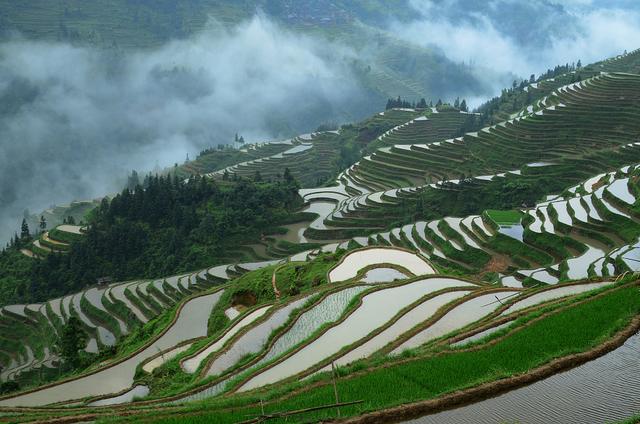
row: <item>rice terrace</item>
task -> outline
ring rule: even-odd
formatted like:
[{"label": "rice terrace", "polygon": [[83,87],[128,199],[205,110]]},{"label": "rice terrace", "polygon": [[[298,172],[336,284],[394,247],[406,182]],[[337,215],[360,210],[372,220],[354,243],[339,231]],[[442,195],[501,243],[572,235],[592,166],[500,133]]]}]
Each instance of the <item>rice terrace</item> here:
[{"label": "rice terrace", "polygon": [[[14,147],[0,147],[12,160],[0,161],[13,188],[0,185],[0,207],[12,222],[0,259],[0,422],[15,423],[316,423],[640,423],[640,35],[630,29],[624,41],[637,46],[608,55],[617,44],[597,42],[584,64],[559,41],[602,40],[575,22],[616,17],[622,35],[636,15],[635,5],[601,6],[601,2],[533,2],[497,16],[492,8],[513,6],[501,0],[491,7],[468,1],[287,1],[97,2],[29,0],[20,5],[0,0],[0,144],[38,149],[22,157]],[[481,30],[526,49],[525,20],[549,56],[528,56],[514,48],[513,69],[498,69],[504,62],[482,62],[486,49],[459,34]],[[543,26],[533,6],[572,24]],[[538,60],[549,70],[516,78]],[[444,39],[427,29],[434,26],[452,33]],[[561,52],[565,65],[545,64]],[[471,61],[454,56],[460,47]]]}]

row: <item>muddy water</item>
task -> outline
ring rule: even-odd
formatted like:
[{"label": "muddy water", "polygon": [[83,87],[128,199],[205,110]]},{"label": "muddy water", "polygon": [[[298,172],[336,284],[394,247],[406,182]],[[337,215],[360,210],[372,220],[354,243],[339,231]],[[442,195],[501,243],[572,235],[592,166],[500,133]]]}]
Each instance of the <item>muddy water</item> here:
[{"label": "muddy water", "polygon": [[276,311],[266,320],[243,334],[231,347],[212,362],[206,376],[217,375],[225,371],[239,361],[243,356],[260,351],[263,347],[271,333],[273,331],[284,324],[293,310],[304,305],[308,297],[305,297],[282,307]]},{"label": "muddy water", "polygon": [[[457,291],[443,294],[432,299],[429,299],[406,314],[388,328],[367,342],[343,356],[336,361],[336,365],[346,365],[356,360],[364,358],[372,354],[397,338],[404,333],[412,328],[416,325],[432,317],[439,309],[447,304],[468,294],[468,291]],[[471,285],[460,282],[456,282],[454,286],[469,286]]]},{"label": "muddy water", "polygon": [[584,284],[568,286],[562,286],[533,295],[520,301],[517,301],[501,314],[504,315],[536,305],[543,302],[571,295],[582,293],[604,287],[613,284],[612,282],[603,282],[599,283]]},{"label": "muddy water", "polygon": [[555,202],[551,204],[555,211],[557,212],[558,220],[561,223],[572,227],[573,221],[568,211],[567,206],[567,201],[558,201],[560,202]]},{"label": "muddy water", "polygon": [[628,184],[629,180],[628,178],[616,180],[605,189],[616,197],[626,203],[631,205],[635,202],[635,198],[633,194],[629,190]]},{"label": "muddy water", "polygon": [[117,321],[119,327],[122,334],[126,334],[128,331],[126,324],[121,320],[117,317],[107,311],[104,306],[102,302],[102,298],[105,292],[103,289],[92,288],[85,292],[85,296],[87,299],[93,306],[110,315]]},{"label": "muddy water", "polygon": [[280,337],[275,343],[263,359],[258,362],[254,368],[256,368],[272,360],[303,341],[325,324],[336,321],[343,314],[345,309],[355,296],[368,288],[365,286],[358,286],[345,289],[329,295],[322,301],[302,315],[296,322],[289,331]]},{"label": "muddy water", "polygon": [[503,300],[512,295],[514,292],[494,292],[489,294],[483,295],[469,300],[461,304],[450,311],[432,325],[414,336],[395,349],[392,353],[394,355],[400,354],[405,350],[417,347],[429,341],[466,326],[476,321],[492,312],[502,304],[497,299]]},{"label": "muddy water", "polygon": [[143,398],[149,394],[149,387],[142,385],[138,385],[130,390],[118,396],[110,398],[103,399],[90,403],[89,406],[102,406],[115,405],[132,402],[136,398]]},{"label": "muddy water", "polygon": [[367,271],[365,275],[360,281],[371,284],[380,283],[392,282],[396,280],[408,279],[408,276],[401,272],[393,268],[386,268],[377,268]]},{"label": "muddy water", "polygon": [[636,334],[618,349],[583,365],[497,397],[463,407],[424,417],[408,422],[415,424],[447,423],[474,424],[508,422],[518,422],[530,424],[562,423],[581,424],[592,424],[622,421],[640,412],[640,334]]},{"label": "muddy water", "polygon": [[115,336],[112,332],[101,326],[94,325],[92,321],[87,317],[82,309],[81,304],[81,299],[84,294],[82,293],[77,293],[72,299],[73,306],[79,317],[88,327],[95,328],[97,329],[98,334],[101,343],[107,346],[111,346],[115,344],[116,340]]},{"label": "muddy water", "polygon": [[221,337],[204,350],[192,358],[185,361],[181,364],[184,371],[188,373],[194,373],[198,368],[203,360],[207,358],[211,354],[221,349],[228,340],[229,340],[242,329],[248,325],[249,325],[262,316],[272,307],[269,305],[255,310],[247,315],[239,321],[228,331]]},{"label": "muddy water", "polygon": [[524,229],[520,223],[516,225],[500,225],[498,231],[500,233],[513,238],[520,241],[523,241]]},{"label": "muddy water", "polygon": [[160,351],[168,349],[185,340],[206,335],[208,319],[212,308],[220,298],[221,292],[199,297],[186,303],[175,324],[159,339],[140,353],[117,365],[79,379],[12,398],[0,401],[0,406],[38,406],[77,399],[89,396],[100,396],[123,391],[131,387],[137,365]]},{"label": "muddy water", "polygon": [[569,200],[569,207],[573,210],[575,218],[583,222],[588,222],[588,212],[584,208],[581,202],[581,197],[576,197]]},{"label": "muddy water", "polygon": [[189,343],[183,346],[179,346],[171,350],[166,352],[160,356],[148,362],[143,366],[143,370],[148,373],[152,373],[155,369],[161,366],[181,353],[185,352],[191,347],[193,343]]},{"label": "muddy water", "polygon": [[461,227],[462,218],[450,218],[448,217],[444,219],[449,225],[452,229],[462,236],[466,244],[476,249],[480,249],[480,247]]},{"label": "muddy water", "polygon": [[401,250],[390,248],[374,248],[358,251],[348,254],[340,264],[330,271],[329,278],[332,282],[347,280],[356,276],[357,272],[365,267],[379,263],[389,263],[401,266],[416,275],[432,274],[434,272],[430,265],[417,255]]},{"label": "muddy water", "polygon": [[142,323],[146,323],[149,319],[132,303],[129,300],[124,294],[125,291],[129,286],[131,291],[135,290],[134,285],[138,283],[134,283],[132,284],[123,284],[116,286],[111,289],[111,293],[114,298],[123,302],[135,315]]},{"label": "muddy water", "polygon": [[402,309],[421,297],[451,284],[459,284],[459,280],[443,279],[422,280],[396,287],[386,289],[375,292],[363,297],[361,306],[357,309],[344,321],[330,329],[315,340],[288,358],[253,378],[241,387],[240,392],[279,381],[303,371],[334,354],[344,347],[358,341],[388,321]]},{"label": "muddy water", "polygon": [[324,219],[331,214],[336,207],[336,203],[332,202],[324,201],[317,201],[310,204],[303,212],[315,213],[319,215],[309,226],[316,229],[326,229],[326,226],[324,224]]},{"label": "muddy water", "polygon": [[577,280],[587,278],[589,266],[600,258],[605,256],[605,251],[585,243],[587,248],[587,251],[581,255],[575,258],[566,260],[568,268],[567,275],[568,279],[573,280]]}]

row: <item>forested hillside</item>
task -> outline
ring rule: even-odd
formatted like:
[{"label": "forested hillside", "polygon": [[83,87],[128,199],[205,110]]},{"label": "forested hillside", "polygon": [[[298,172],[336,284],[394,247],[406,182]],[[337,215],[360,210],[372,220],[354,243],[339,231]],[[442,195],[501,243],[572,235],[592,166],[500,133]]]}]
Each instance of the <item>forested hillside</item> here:
[{"label": "forested hillside", "polygon": [[69,248],[57,253],[44,251],[42,260],[29,259],[18,251],[22,248],[29,248],[32,241],[29,237],[20,238],[6,251],[0,254],[0,287],[4,302],[36,301],[71,292],[95,283],[99,278],[108,277],[113,280],[128,280],[136,278],[149,278],[201,268],[212,264],[232,261],[242,254],[236,250],[244,244],[258,243],[264,237],[279,231],[278,227],[304,218],[294,212],[303,204],[297,193],[297,184],[286,169],[281,179],[270,182],[246,180],[216,182],[208,179],[195,177],[183,182],[175,178],[158,176],[147,178],[144,184],[125,190],[110,201],[106,199],[90,214],[85,235],[71,239]]}]

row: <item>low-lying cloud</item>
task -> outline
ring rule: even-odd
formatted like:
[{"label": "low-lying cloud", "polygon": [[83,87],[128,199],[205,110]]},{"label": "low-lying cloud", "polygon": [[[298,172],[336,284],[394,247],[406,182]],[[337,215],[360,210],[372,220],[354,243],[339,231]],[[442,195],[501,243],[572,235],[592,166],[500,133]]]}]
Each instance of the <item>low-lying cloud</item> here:
[{"label": "low-lying cloud", "polygon": [[420,45],[437,47],[450,59],[457,62],[472,63],[477,69],[477,76],[492,83],[496,90],[508,83],[514,74],[521,78],[528,78],[531,73],[539,74],[556,65],[581,61],[585,64],[640,47],[640,7],[636,2],[577,0],[569,2],[559,2],[540,0],[524,2],[512,0],[495,0],[488,2],[477,2],[469,0],[458,0],[428,1],[410,0],[411,7],[416,10],[418,18],[409,22],[393,23],[390,27],[403,39]]},{"label": "low-lying cloud", "polygon": [[115,182],[132,169],[152,169],[154,165],[169,166],[206,147],[230,142],[237,131],[249,141],[267,139],[289,131],[302,131],[354,108],[349,105],[360,100],[365,104],[364,95],[348,69],[353,55],[347,48],[291,34],[262,17],[257,17],[229,31],[213,25],[191,39],[172,42],[158,49],[126,53],[53,43],[16,40],[0,44],[0,241],[5,241],[18,227],[23,209],[42,210],[52,204],[101,196],[120,188]]}]

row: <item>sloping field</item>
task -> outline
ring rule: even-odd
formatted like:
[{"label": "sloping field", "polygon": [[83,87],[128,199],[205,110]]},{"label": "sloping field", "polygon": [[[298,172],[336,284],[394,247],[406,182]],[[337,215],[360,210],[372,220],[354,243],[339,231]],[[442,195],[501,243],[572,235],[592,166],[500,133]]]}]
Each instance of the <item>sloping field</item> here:
[{"label": "sloping field", "polygon": [[[32,372],[55,368],[60,359],[56,343],[65,323],[75,316],[88,336],[86,352],[117,350],[114,356],[56,384],[0,397],[0,406],[44,420],[66,413],[95,420],[113,411],[147,419],[179,419],[171,414],[190,413],[218,422],[238,422],[302,408],[308,422],[337,418],[336,401],[355,402],[340,407],[341,418],[367,414],[403,414],[390,408],[423,408],[421,402],[441,402],[440,409],[451,407],[447,399],[486,389],[470,401],[495,394],[492,383],[509,388],[534,381],[531,371],[546,376],[603,354],[637,331],[640,306],[636,276],[640,269],[640,75],[627,72],[640,63],[638,51],[575,72],[526,86],[534,102],[504,121],[465,135],[456,133],[476,116],[455,111],[393,109],[379,114],[358,127],[312,134],[246,151],[247,160],[222,167],[205,163],[206,154],[192,164],[194,173],[210,172],[211,178],[282,178],[285,167],[308,188],[330,179],[345,136],[367,140],[365,157],[339,174],[332,186],[300,189],[305,211],[317,217],[287,227],[291,233],[265,247],[265,253],[280,259],[248,263],[235,263],[152,281],[130,281],[95,287],[42,304],[5,306],[0,312],[0,360],[3,380],[24,381]],[[65,237],[53,231],[40,238],[38,248],[64,250]],[[58,228],[59,232],[82,236],[79,228]],[[134,402],[118,411],[104,406]],[[47,406],[47,410],[28,411],[23,408]],[[483,199],[498,192],[501,201]]]}]

